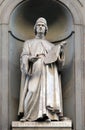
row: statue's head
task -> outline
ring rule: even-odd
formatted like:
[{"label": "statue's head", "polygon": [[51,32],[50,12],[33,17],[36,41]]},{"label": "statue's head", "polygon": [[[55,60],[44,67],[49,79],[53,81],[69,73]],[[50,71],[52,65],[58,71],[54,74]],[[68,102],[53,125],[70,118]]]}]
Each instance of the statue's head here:
[{"label": "statue's head", "polygon": [[41,17],[39,18],[38,18],[34,26],[35,34],[37,34],[37,25],[42,24],[43,24],[44,27],[45,25],[45,36],[48,30],[47,22],[45,18]]}]

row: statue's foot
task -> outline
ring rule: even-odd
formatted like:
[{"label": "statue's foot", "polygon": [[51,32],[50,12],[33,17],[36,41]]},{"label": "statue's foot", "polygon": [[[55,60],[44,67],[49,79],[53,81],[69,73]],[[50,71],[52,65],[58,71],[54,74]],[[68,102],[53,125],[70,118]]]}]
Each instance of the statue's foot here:
[{"label": "statue's foot", "polygon": [[20,121],[22,122],[29,121],[25,119],[26,118],[21,118]]},{"label": "statue's foot", "polygon": [[51,122],[51,119],[47,118],[49,119],[44,120],[47,122]]},{"label": "statue's foot", "polygon": [[24,119],[20,119],[20,122],[24,122],[25,120]]},{"label": "statue's foot", "polygon": [[59,119],[59,121],[65,121],[70,120],[70,118],[62,116],[60,116]]}]

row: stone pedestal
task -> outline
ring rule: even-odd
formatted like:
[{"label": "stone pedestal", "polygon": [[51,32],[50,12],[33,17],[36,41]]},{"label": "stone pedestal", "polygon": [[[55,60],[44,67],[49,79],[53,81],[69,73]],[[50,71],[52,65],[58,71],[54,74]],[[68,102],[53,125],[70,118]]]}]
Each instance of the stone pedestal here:
[{"label": "stone pedestal", "polygon": [[62,121],[56,122],[57,121],[51,122],[25,122],[13,121],[12,124],[12,130],[73,130],[71,129],[72,127],[72,121],[70,120],[66,121]]}]

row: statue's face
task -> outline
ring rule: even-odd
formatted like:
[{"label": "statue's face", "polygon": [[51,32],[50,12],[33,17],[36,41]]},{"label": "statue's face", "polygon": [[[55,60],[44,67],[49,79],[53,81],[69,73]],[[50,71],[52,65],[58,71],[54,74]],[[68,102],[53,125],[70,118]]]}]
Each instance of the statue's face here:
[{"label": "statue's face", "polygon": [[36,30],[37,34],[45,34],[45,30],[46,30],[44,23],[40,22],[41,23],[37,23],[36,28]]}]

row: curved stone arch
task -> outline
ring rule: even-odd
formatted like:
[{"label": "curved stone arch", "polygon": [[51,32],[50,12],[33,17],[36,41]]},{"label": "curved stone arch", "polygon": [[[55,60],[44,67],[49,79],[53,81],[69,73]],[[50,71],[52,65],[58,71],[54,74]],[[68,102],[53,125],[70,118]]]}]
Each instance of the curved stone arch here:
[{"label": "curved stone arch", "polygon": [[0,20],[1,18],[0,23],[4,24],[2,23],[7,24],[9,23],[10,15],[16,6],[22,2],[24,0],[20,0],[14,1],[15,0],[9,1],[11,0],[7,1],[7,0],[3,2],[0,8]]},{"label": "curved stone arch", "polygon": [[[1,12],[0,15],[1,19],[0,17],[1,21],[0,23],[3,23],[8,24],[9,22],[11,12],[13,11],[16,6],[22,2],[24,1],[22,0],[13,1],[15,0],[9,1],[11,0],[7,1],[4,1],[2,4],[0,11]],[[80,8],[78,3],[73,0],[71,1],[63,0],[59,0],[59,2],[60,2],[66,6],[69,10],[71,13],[73,17],[74,23],[79,24],[83,24],[82,13],[81,15],[81,10],[79,10]]]},{"label": "curved stone arch", "polygon": [[74,24],[78,24],[82,25],[83,23],[83,18],[81,12],[79,3],[73,0],[72,1],[62,0],[58,0],[65,5],[71,13],[73,17]]},{"label": "curved stone arch", "polygon": [[[81,58],[83,54],[83,39],[82,41],[83,37],[83,27],[80,25],[83,25],[83,19],[81,11],[81,8],[78,2],[73,0],[68,1],[66,0],[59,0],[60,3],[61,1],[61,5],[65,6],[71,13],[72,15],[75,27],[74,26],[75,32],[75,61],[77,60],[77,62],[75,62],[75,82],[76,95],[75,99],[76,98],[76,128],[78,130],[83,130],[82,125],[83,127],[83,123],[81,115],[84,116],[83,111],[82,113],[81,103],[81,99],[82,95],[81,97],[82,90],[81,90],[82,88],[81,87],[83,86],[82,82],[83,78],[82,73],[84,72],[81,72],[80,67],[80,63],[82,67],[83,67],[83,66],[80,59],[81,59]],[[16,7],[18,5],[22,2],[27,1],[25,0],[16,0],[18,1],[10,0],[6,0],[1,4],[0,11],[0,23],[5,25],[7,25],[7,27],[4,29],[3,25],[2,28],[2,33],[4,36],[2,42],[3,42],[2,44],[2,48],[4,48],[7,44],[8,46],[9,41],[8,40],[8,23],[9,25],[10,16],[12,12]],[[8,60],[7,62],[8,56],[8,48],[6,48],[6,52],[2,51],[2,55],[3,57],[6,56],[6,62],[2,61],[4,65],[3,68],[3,71],[2,71],[4,74],[2,75],[5,75],[5,69],[6,71],[6,76],[7,78],[8,70],[7,66],[8,64]],[[2,96],[8,97],[7,90],[8,92],[7,88],[5,94],[3,90]],[[2,80],[4,80],[1,82],[5,83],[4,82],[8,83],[8,79],[3,78]],[[8,118],[8,114],[7,112],[6,118],[5,122],[7,122]],[[4,122],[4,118],[6,117],[3,117],[2,120],[2,122]],[[8,105],[6,109],[8,112]],[[2,129],[4,129],[4,125],[3,124]],[[5,99],[3,98],[3,100],[7,100]],[[79,26],[79,27],[77,26],[78,24]],[[5,112],[5,110],[2,111]],[[58,0],[53,0],[56,1]],[[80,94],[79,92],[80,89]],[[7,40],[5,40],[6,38]],[[6,67],[5,65],[6,63]],[[78,120],[79,118],[79,122]],[[4,84],[3,85],[4,87]]]}]

